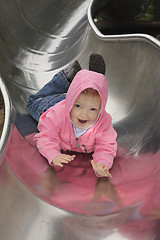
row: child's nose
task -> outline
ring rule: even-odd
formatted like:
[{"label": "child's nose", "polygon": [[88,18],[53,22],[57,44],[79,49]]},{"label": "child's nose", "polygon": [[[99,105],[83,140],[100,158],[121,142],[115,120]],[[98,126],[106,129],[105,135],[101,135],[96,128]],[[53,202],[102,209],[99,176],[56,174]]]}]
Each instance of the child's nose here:
[{"label": "child's nose", "polygon": [[87,118],[88,114],[88,111],[87,110],[83,110],[81,113],[81,117],[86,118]]}]

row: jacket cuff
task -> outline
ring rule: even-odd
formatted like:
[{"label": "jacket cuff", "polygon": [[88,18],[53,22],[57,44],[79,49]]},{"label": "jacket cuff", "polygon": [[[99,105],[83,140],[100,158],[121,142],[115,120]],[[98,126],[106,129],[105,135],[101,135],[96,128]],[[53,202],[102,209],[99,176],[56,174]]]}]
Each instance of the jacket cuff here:
[{"label": "jacket cuff", "polygon": [[61,154],[62,153],[58,152],[57,153],[53,155],[53,154],[47,157],[46,157],[49,163],[49,165],[54,166],[55,166],[53,162],[54,158],[55,158]]}]

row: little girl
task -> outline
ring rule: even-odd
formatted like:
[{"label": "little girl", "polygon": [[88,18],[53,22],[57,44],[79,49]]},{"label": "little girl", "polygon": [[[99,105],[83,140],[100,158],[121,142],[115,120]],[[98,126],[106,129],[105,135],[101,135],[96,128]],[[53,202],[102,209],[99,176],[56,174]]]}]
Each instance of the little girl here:
[{"label": "little girl", "polygon": [[48,160],[49,164],[53,166],[56,165],[60,167],[74,160],[75,154],[72,155],[61,153],[61,150],[66,151],[89,153],[93,153],[93,159],[91,162],[93,169],[97,176],[106,177],[111,177],[109,170],[112,166],[114,158],[116,154],[117,146],[116,139],[117,135],[112,126],[112,121],[110,115],[105,110],[108,94],[107,81],[104,74],[89,70],[79,70],[70,85],[70,79],[66,77],[69,72],[62,71],[55,75],[51,81],[47,84],[36,94],[30,96],[28,104],[28,109],[33,117],[38,121],[39,121],[38,126],[39,133],[35,135],[34,139],[41,154]]}]

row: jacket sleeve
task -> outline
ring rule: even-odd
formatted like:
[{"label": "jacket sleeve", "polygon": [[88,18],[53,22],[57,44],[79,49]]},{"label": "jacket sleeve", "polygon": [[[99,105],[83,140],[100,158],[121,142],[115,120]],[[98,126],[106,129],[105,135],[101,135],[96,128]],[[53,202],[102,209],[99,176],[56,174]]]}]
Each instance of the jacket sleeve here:
[{"label": "jacket sleeve", "polygon": [[51,108],[44,113],[43,113],[39,120],[38,128],[39,132],[34,137],[34,141],[36,142],[39,152],[48,160],[49,164],[53,165],[52,164],[53,159],[61,153],[60,150],[60,137],[59,139],[60,126],[61,120],[59,119],[57,119],[56,112]]},{"label": "jacket sleeve", "polygon": [[102,129],[96,138],[95,144],[95,148],[93,156],[93,160],[97,163],[104,163],[108,170],[112,167],[114,158],[116,156],[117,146],[117,140],[116,142],[117,135],[116,131],[113,128],[110,115],[108,113],[107,119],[107,123],[102,124],[106,127],[102,127]]}]

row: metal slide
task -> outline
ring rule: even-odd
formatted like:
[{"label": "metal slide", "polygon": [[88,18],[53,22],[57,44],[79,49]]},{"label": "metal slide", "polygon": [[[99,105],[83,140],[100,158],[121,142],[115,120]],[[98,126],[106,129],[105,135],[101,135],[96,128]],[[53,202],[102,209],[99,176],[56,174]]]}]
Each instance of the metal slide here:
[{"label": "metal slide", "polygon": [[[104,35],[95,27],[94,14],[99,1],[82,0],[0,0],[0,85],[5,105],[5,113],[4,126],[0,143],[1,158],[0,163],[0,239],[5,240],[135,240],[143,239],[147,240],[160,239],[160,134],[160,43],[153,37],[146,34]],[[74,162],[55,172],[48,165],[46,160],[39,153],[32,139],[37,130],[37,125],[27,112],[26,105],[28,96],[37,91],[52,78],[54,74],[77,58],[83,68],[88,68],[88,61],[91,53],[99,53],[105,58],[107,68],[106,72],[109,88],[109,97],[106,109],[111,115],[113,119],[113,124],[118,134],[118,150],[111,173],[113,177],[110,181],[102,178],[98,180],[93,172],[90,163],[91,155],[78,154]]]}]

